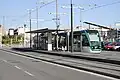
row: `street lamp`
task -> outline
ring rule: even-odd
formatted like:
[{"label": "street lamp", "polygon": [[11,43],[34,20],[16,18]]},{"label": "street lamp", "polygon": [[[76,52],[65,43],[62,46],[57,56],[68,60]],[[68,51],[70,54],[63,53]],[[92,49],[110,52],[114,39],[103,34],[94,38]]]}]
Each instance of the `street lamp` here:
[{"label": "street lamp", "polygon": [[37,26],[37,30],[39,25],[38,23],[39,11],[39,4],[43,4],[42,5],[46,3],[43,1],[41,2],[37,1],[36,4],[36,16]]},{"label": "street lamp", "polygon": [[[56,13],[56,18],[51,20],[56,20],[56,34],[57,32],[56,39],[56,48],[58,51],[58,31],[59,27],[58,20],[58,0],[54,0],[56,1],[56,11],[55,15]],[[51,14],[53,13],[48,13]]]},{"label": "street lamp", "polygon": [[56,43],[56,48],[58,51],[58,27],[59,29],[58,20],[58,0],[56,0],[56,26],[57,30],[56,41],[57,45]]},{"label": "street lamp", "polygon": [[[39,25],[38,22],[39,12],[39,8],[43,8],[42,7],[50,3],[55,1],[56,0],[45,0],[41,1],[37,0],[36,5],[36,14],[37,26],[37,30]],[[39,7],[39,3],[41,6]],[[57,4],[57,0],[56,1]]]},{"label": "street lamp", "polygon": [[32,48],[31,41],[32,43],[31,38],[32,38],[31,31],[31,13],[32,9],[28,9],[29,13],[29,20],[30,32],[30,48]]},{"label": "street lamp", "polygon": [[84,8],[79,6],[78,8],[80,11],[80,27],[82,27],[82,10],[84,10]]},{"label": "street lamp", "polygon": [[[57,18],[53,18],[52,20],[56,22],[56,29],[57,27],[56,31],[57,29],[56,34],[57,32],[56,37],[56,49],[58,49],[58,30],[60,26],[60,15],[65,15],[67,13],[47,13],[50,14],[57,14]],[[59,14],[59,19],[58,17]],[[58,21],[59,21],[59,22],[58,23]]]},{"label": "street lamp", "polygon": [[37,26],[37,30],[38,28],[38,18],[39,14],[38,13],[38,1],[36,4],[36,14]]},{"label": "street lamp", "polygon": [[24,24],[24,48],[25,46],[26,42],[25,44],[26,40],[26,32],[25,34],[26,30],[26,24]]}]

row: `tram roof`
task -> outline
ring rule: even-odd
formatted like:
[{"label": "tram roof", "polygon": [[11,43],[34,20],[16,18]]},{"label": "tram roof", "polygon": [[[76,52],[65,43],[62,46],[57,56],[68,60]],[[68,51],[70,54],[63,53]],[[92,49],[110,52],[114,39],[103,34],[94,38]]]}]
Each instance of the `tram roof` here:
[{"label": "tram roof", "polygon": [[64,31],[66,30],[62,30],[50,29],[46,28],[44,29],[40,29],[27,32],[25,33],[42,33],[51,32],[60,31]]},{"label": "tram roof", "polygon": [[84,22],[84,23],[89,24],[95,26],[106,29],[113,29],[111,28],[100,25],[88,22]]}]

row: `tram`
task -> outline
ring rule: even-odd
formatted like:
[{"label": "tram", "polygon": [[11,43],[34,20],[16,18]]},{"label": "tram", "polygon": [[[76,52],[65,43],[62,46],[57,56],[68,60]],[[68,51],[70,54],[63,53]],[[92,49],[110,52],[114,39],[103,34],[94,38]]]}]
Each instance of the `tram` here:
[{"label": "tram", "polygon": [[[78,31],[73,31],[73,48],[74,52],[81,52],[96,53],[100,53],[102,51],[101,44],[101,39],[98,31],[96,30],[76,30]],[[58,41],[58,50],[62,50],[71,51],[71,32],[60,32],[62,33],[58,33],[58,40],[57,40],[56,39],[55,35],[54,34],[53,32],[52,35],[52,36],[49,40],[48,35],[44,34],[45,35],[40,34],[38,37],[38,42],[37,40],[37,36],[34,37],[33,40],[34,45],[33,45],[35,49],[37,47],[44,50],[47,50],[48,46],[51,40],[51,44],[52,50],[56,49],[56,47],[57,41]]]},{"label": "tram", "polygon": [[[79,52],[77,51],[83,52],[96,53],[100,53],[102,51],[101,46],[101,39],[98,31],[96,30],[80,30],[78,31],[73,31],[73,50]],[[65,32],[63,33],[59,33],[59,45],[61,45],[65,47],[66,45],[67,47],[67,49],[71,50],[71,33],[69,32],[70,33],[66,32]]]}]

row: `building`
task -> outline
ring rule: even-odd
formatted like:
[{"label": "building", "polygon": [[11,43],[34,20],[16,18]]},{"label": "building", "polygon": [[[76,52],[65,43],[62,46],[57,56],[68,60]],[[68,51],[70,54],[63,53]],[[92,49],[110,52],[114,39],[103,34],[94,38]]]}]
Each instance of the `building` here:
[{"label": "building", "polygon": [[0,25],[0,34],[5,35],[6,33],[4,27],[5,26]]},{"label": "building", "polygon": [[6,35],[5,34],[5,31],[4,26],[0,25],[0,46],[2,46],[2,36]]}]

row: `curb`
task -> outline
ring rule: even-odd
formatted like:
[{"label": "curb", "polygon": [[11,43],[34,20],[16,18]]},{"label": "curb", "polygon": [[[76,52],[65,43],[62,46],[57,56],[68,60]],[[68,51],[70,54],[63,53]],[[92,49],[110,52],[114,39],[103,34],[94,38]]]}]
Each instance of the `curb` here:
[{"label": "curb", "polygon": [[38,51],[28,48],[27,49],[23,48],[12,48],[12,50],[16,50],[17,52],[17,50],[24,51],[37,52],[35,53],[45,54],[52,55],[65,57],[69,57],[78,59],[82,59],[94,61],[102,62],[107,63],[120,65],[120,61],[116,60],[108,59],[98,58],[92,57],[82,56],[72,55],[66,54],[62,54],[55,52],[39,51]]},{"label": "curb", "polygon": [[54,52],[49,52],[41,51],[31,50],[31,49],[27,51],[30,51],[35,52],[43,54],[43,53],[46,54],[58,56],[67,57],[75,58],[79,59],[83,59],[88,60],[101,62],[115,64],[120,65],[120,61],[116,60],[108,59],[97,58],[93,57],[95,58],[92,57],[80,56],[75,55],[63,54],[58,53]]}]

